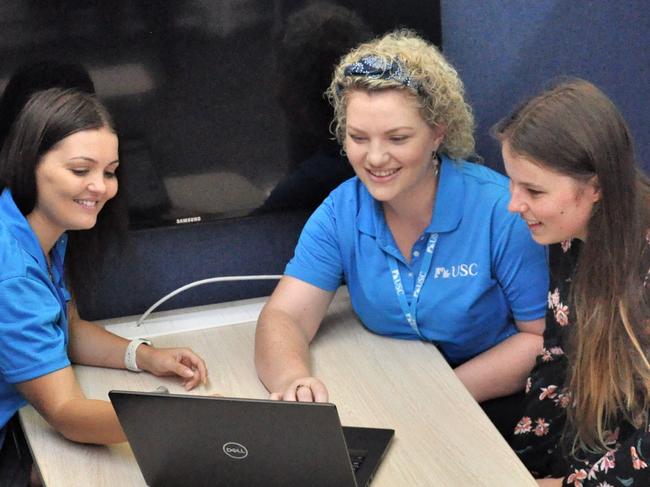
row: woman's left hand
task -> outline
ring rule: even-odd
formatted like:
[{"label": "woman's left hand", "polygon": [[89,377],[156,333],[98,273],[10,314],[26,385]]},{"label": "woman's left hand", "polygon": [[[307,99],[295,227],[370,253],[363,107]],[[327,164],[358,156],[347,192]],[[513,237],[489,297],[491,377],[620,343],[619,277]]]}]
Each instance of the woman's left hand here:
[{"label": "woman's left hand", "polygon": [[137,356],[136,361],[141,368],[157,376],[167,376],[176,375],[183,378],[183,384],[186,390],[190,390],[200,384],[206,385],[208,377],[207,368],[204,361],[190,349],[184,348],[156,348],[144,345],[140,345],[137,350]]},{"label": "woman's left hand", "polygon": [[543,479],[536,479],[537,482],[540,487],[561,487],[563,484],[563,478],[545,478]]}]

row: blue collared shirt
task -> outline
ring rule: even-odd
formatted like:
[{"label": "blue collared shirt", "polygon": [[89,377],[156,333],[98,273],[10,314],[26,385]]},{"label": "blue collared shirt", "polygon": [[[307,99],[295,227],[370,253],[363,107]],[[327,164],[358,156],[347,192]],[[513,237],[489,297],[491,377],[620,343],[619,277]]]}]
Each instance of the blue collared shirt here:
[{"label": "blue collared shirt", "polygon": [[[386,222],[381,204],[374,199],[356,176],[336,188],[308,220],[300,237],[294,256],[285,269],[286,274],[328,291],[334,291],[343,281],[347,283],[353,307],[365,326],[376,333],[404,339],[424,339],[436,343],[451,363],[460,363],[494,346],[517,332],[514,320],[526,321],[545,317],[548,271],[545,248],[535,243],[521,218],[506,211],[509,198],[508,179],[486,167],[464,161],[454,161],[443,157],[435,206],[431,222],[413,248],[410,263],[401,253]],[[410,303],[428,238],[433,233],[439,233],[429,273],[424,282],[417,306],[418,333],[411,328],[399,303],[387,261],[387,253],[396,259],[406,299]]]},{"label": "blue collared shirt", "polygon": [[51,279],[46,261],[38,240],[26,219],[16,206],[9,189],[4,189],[0,195],[0,426],[4,426],[17,410],[27,403],[14,384],[33,379],[66,367],[71,364],[67,355],[68,329],[66,306],[70,297],[63,280],[63,267],[67,238],[64,234],[51,250],[52,274]]}]

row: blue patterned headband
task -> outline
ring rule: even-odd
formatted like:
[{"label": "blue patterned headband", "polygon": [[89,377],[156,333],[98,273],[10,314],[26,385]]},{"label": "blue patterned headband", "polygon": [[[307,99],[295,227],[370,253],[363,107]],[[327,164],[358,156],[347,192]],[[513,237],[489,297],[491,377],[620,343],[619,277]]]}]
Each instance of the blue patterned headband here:
[{"label": "blue patterned headband", "polygon": [[374,55],[367,55],[355,62],[344,67],[344,76],[351,76],[365,77],[373,79],[382,79],[395,81],[405,86],[419,91],[421,87],[420,83],[412,79],[409,74],[407,69],[399,58],[392,60],[387,60],[381,57]]}]

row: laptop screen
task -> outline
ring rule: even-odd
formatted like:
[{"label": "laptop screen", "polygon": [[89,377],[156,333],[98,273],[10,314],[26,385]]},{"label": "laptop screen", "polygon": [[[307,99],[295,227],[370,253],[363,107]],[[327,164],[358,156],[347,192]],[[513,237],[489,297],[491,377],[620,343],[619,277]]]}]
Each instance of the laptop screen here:
[{"label": "laptop screen", "polygon": [[[111,391],[109,395],[145,479],[150,486],[224,485],[237,487],[253,485],[351,487],[368,483],[394,431],[364,428],[347,434],[351,441],[369,444],[353,445],[355,460],[363,477],[357,482],[336,407],[326,403],[299,403],[218,397],[120,391]],[[378,447],[373,436],[375,430],[384,446]]]}]

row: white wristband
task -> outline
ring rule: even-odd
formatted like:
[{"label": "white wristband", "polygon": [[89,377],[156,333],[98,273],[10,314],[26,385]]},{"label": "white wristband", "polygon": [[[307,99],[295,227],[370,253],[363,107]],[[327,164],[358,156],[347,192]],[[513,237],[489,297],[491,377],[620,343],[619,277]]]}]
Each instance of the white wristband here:
[{"label": "white wristband", "polygon": [[149,340],[139,338],[131,341],[127,346],[124,358],[124,363],[126,368],[131,371],[136,372],[143,372],[137,365],[136,360],[136,353],[137,349],[141,344],[145,344],[151,346],[152,342]]}]

